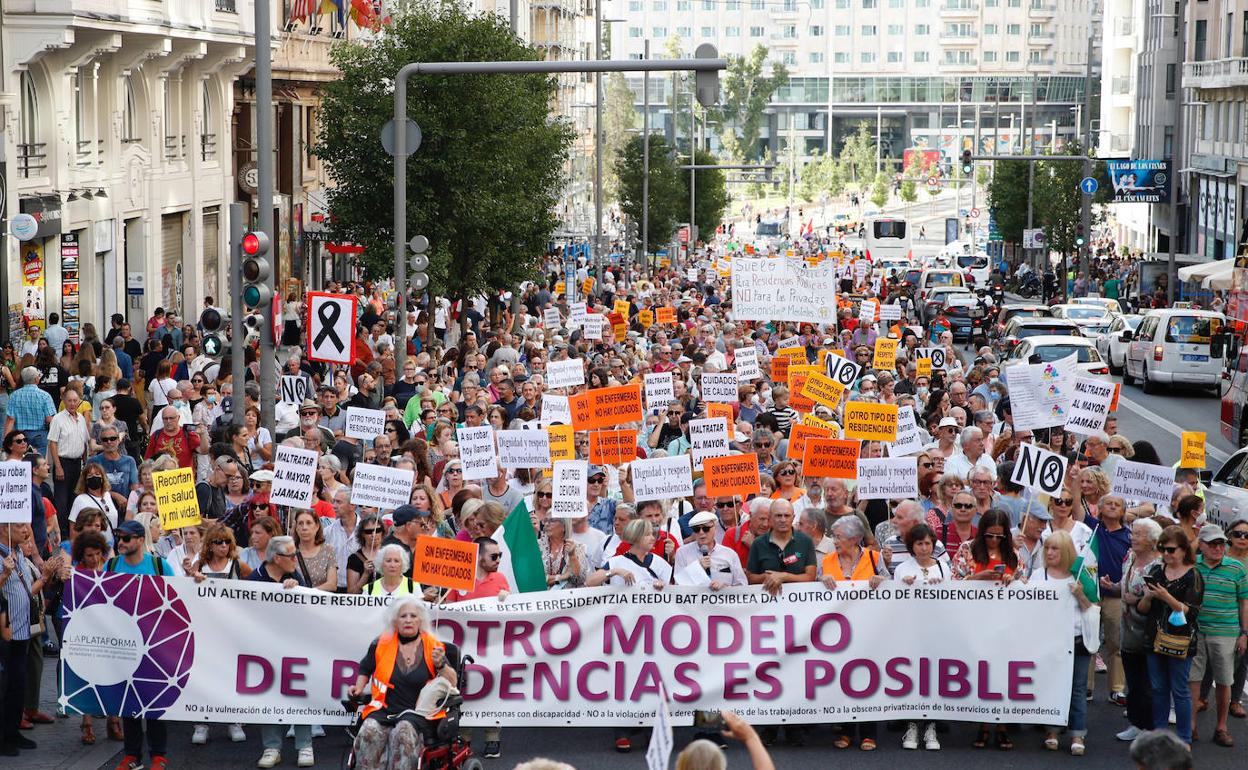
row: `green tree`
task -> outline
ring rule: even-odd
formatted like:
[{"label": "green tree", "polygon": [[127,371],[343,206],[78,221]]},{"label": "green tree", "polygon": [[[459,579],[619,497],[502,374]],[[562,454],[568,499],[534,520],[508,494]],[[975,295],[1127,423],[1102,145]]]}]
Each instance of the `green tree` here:
[{"label": "green tree", "polygon": [[907,208],[918,199],[918,182],[926,177],[927,162],[921,152],[911,153],[910,161],[903,170],[903,177],[899,194],[902,200],[907,203]]},{"label": "green tree", "polygon": [[840,157],[847,177],[861,192],[876,176],[876,142],[867,122],[862,120],[858,126],[856,133],[845,140]]},{"label": "green tree", "polygon": [[[1078,161],[1046,161],[1037,161],[1034,177],[1033,211],[1044,227],[1049,249],[1064,253],[1074,253],[1076,249],[1074,241],[1076,225],[1080,220],[1082,196],[1078,186],[1083,174],[1082,163]],[[1072,143],[1063,148],[1066,154],[1079,154],[1081,148]]]},{"label": "green tree", "polygon": [[881,171],[875,176],[870,192],[870,201],[878,208],[882,208],[887,202],[889,198],[889,192],[890,178],[887,172]]},{"label": "green tree", "polygon": [[[430,286],[433,293],[459,297],[506,288],[537,274],[541,256],[558,222],[553,213],[565,180],[565,166],[573,132],[563,120],[549,120],[549,106],[556,95],[556,80],[542,75],[450,76],[416,75],[408,82],[408,114],[423,130],[423,145],[407,160],[407,233],[427,235],[430,242]],[[450,3],[397,8],[387,33],[368,43],[341,43],[334,48],[330,59],[342,74],[325,88],[323,110],[333,119],[322,121],[315,149],[335,184],[328,191],[334,237],[365,246],[359,262],[370,277],[393,275],[393,161],[377,139],[382,126],[393,116],[393,78],[403,64],[420,61],[539,60],[540,52],[516,38],[505,23],[492,15],[473,15]]]},{"label": "green tree", "polygon": [[1005,242],[1018,244],[1023,242],[1023,231],[1026,225],[1028,186],[1028,161],[996,161],[992,178],[987,187],[989,206],[993,212],[996,222]]},{"label": "green tree", "polygon": [[728,70],[721,76],[721,92],[720,103],[714,110],[714,119],[718,121],[724,136],[734,138],[734,142],[723,141],[724,149],[733,148],[734,153],[729,156],[740,161],[758,159],[760,150],[758,145],[766,109],[776,91],[790,80],[787,68],[779,62],[771,62],[769,75],[765,73],[769,49],[758,44],[749,55],[744,57],[728,56]]},{"label": "green tree", "polygon": [[618,181],[615,176],[615,166],[616,160],[628,142],[631,133],[640,126],[641,120],[635,105],[635,94],[629,86],[624,74],[616,72],[610,74],[606,82],[603,112],[604,180],[604,198],[614,202]]},{"label": "green tree", "polygon": [[[649,145],[648,252],[652,252],[669,241],[682,211],[687,212],[688,190],[669,154],[670,147],[662,135],[651,135]],[[622,211],[637,225],[639,238],[643,208],[643,137],[635,136],[630,138],[624,149],[616,160],[617,195]]]},{"label": "green tree", "polygon": [[[729,205],[729,198],[724,171],[715,169],[695,170],[694,189],[694,216],[701,240],[708,240],[722,222],[723,216]],[[695,153],[696,165],[716,165],[717,160],[713,153],[700,149]],[[688,186],[689,172],[680,172],[685,184],[684,196],[687,201],[689,195]]]}]

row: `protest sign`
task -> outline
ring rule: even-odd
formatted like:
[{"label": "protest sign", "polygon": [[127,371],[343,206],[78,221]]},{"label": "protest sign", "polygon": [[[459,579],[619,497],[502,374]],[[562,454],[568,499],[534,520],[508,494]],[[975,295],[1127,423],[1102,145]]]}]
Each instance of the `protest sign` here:
[{"label": "protest sign", "polygon": [[470,592],[475,587],[478,546],[475,542],[465,542],[450,538],[422,535],[417,537],[413,551],[413,569],[411,577],[417,583]]},{"label": "protest sign", "polygon": [[156,471],[152,473],[153,491],[156,501],[162,527],[166,532],[198,524],[202,521],[195,489],[195,479],[194,470],[190,468],[176,468],[164,471]]},{"label": "protest sign", "polygon": [[491,425],[472,426],[458,426],[456,432],[460,458],[463,472],[463,480],[491,479],[497,476],[498,472],[494,429]]},{"label": "protest sign", "polygon": [[654,313],[650,308],[639,310],[638,317],[639,323],[647,329],[654,324]]},{"label": "protest sign", "polygon": [[543,310],[543,324],[545,329],[550,330],[556,330],[561,328],[561,316],[558,308],[550,307]]},{"label": "protest sign", "polygon": [[722,403],[735,403],[738,399],[738,387],[739,383],[738,376],[734,373],[702,373],[700,383],[700,396],[703,401]]},{"label": "protest sign", "polygon": [[901,318],[901,306],[895,303],[891,303],[880,306],[879,311],[879,321],[899,321]]},{"label": "protest sign", "polygon": [[587,277],[582,281],[581,288],[582,294],[588,295],[592,293],[595,281],[593,277]]},{"label": "protest sign", "polygon": [[730,452],[727,422],[723,417],[708,418],[691,420],[689,424],[689,435],[692,459],[695,469],[701,469],[705,458],[725,455]]},{"label": "protest sign", "polygon": [[355,505],[375,507],[386,510],[392,510],[409,502],[414,481],[414,471],[410,469],[400,469],[364,463],[357,463],[352,479],[350,502]]},{"label": "protest sign", "polygon": [[540,403],[541,407],[540,424],[544,426],[555,424],[571,425],[572,419],[568,396],[547,392],[542,395]]},{"label": "protest sign", "polygon": [[598,428],[614,427],[627,422],[639,422],[644,419],[642,409],[641,387],[639,383],[634,384],[593,389],[570,398],[572,414],[572,423],[577,430],[592,430]]},{"label": "protest sign", "polygon": [[[574,430],[571,425],[551,425],[547,429],[550,452],[549,456],[552,467],[555,462],[574,459],[575,455]],[[546,476],[552,476],[549,465],[542,473]]]},{"label": "protest sign", "polygon": [[808,375],[802,390],[802,394],[818,404],[836,409],[845,391],[844,385],[815,370]]},{"label": "protest sign", "polygon": [[916,361],[916,377],[930,377],[933,370],[933,362],[931,358],[918,358]]},{"label": "protest sign", "polygon": [[627,339],[628,325],[625,317],[616,312],[607,313],[607,318],[610,323],[614,340],[618,343],[622,343]]},{"label": "protest sign", "polygon": [[857,380],[861,367],[855,362],[834,353],[828,353],[824,360],[824,368],[826,375],[846,388],[851,387]]},{"label": "protest sign", "polygon": [[617,465],[636,459],[637,455],[637,432],[629,429],[617,430],[607,430],[589,431],[589,459],[592,463],[602,465]]},{"label": "protest sign", "polygon": [[847,479],[857,478],[857,464],[860,446],[858,441],[818,437],[809,437],[804,443],[802,475],[813,477],[827,477]]},{"label": "protest sign", "polygon": [[32,496],[31,463],[24,461],[0,461],[0,489],[3,493],[0,497],[0,524],[29,524],[32,520]]},{"label": "protest sign", "polygon": [[584,339],[589,340],[598,341],[603,338],[604,327],[606,324],[606,318],[602,315],[594,313],[588,313],[585,318],[582,326]]},{"label": "protest sign", "polygon": [[674,308],[670,307],[660,307],[656,309],[656,322],[662,325],[676,324],[676,312]]},{"label": "protest sign", "polygon": [[898,408],[897,436],[894,442],[889,448],[889,456],[898,457],[915,454],[922,450],[924,442],[918,428],[913,407],[907,406]]},{"label": "protest sign", "polygon": [[[660,683],[660,694],[659,701],[654,718],[650,739],[646,753],[647,770],[668,770],[671,756],[674,745],[672,724],[666,688]],[[689,280],[696,280],[696,270],[690,269],[690,273],[694,274]]]},{"label": "protest sign", "polygon": [[586,302],[582,301],[572,303],[569,308],[569,316],[567,328],[574,329],[579,327],[584,324],[588,312]]},{"label": "protest sign", "polygon": [[733,410],[730,404],[710,402],[705,404],[707,417],[711,418],[722,417],[725,419],[726,431],[726,435],[731,433],[731,427],[734,423],[733,416]]},{"label": "protest sign", "polygon": [[306,297],[307,304],[304,327],[307,331],[307,360],[346,365],[353,363],[353,341],[355,337],[357,296],[353,295],[340,295],[323,292],[307,292]]},{"label": "protest sign", "polygon": [[345,433],[346,437],[370,440],[385,433],[386,415],[384,411],[354,407],[346,407],[346,424]]},{"label": "protest sign", "polygon": [[298,406],[306,399],[311,397],[310,389],[312,381],[305,375],[282,375],[281,382],[281,399],[282,403]]},{"label": "protest sign", "polygon": [[915,347],[915,353],[916,359],[925,358],[931,360],[931,368],[935,370],[942,371],[947,369],[947,350],[943,347]]},{"label": "protest sign", "polygon": [[863,324],[870,325],[876,322],[879,304],[876,300],[864,300],[860,303],[859,312],[859,319]]},{"label": "protest sign", "polygon": [[1067,431],[1085,436],[1103,431],[1114,392],[1114,383],[1100,379],[1077,377],[1074,381],[1073,394],[1065,425]]},{"label": "protest sign", "polygon": [[787,383],[788,371],[791,362],[788,357],[774,356],[770,362],[770,379],[775,383]]},{"label": "protest sign", "polygon": [[1022,486],[1045,494],[1052,495],[1060,493],[1066,475],[1067,461],[1065,457],[1029,443],[1020,443],[1018,456],[1011,481]]},{"label": "protest sign", "polygon": [[891,442],[895,441],[897,436],[898,407],[894,404],[878,404],[865,402],[849,401],[845,404],[844,417],[844,438]]},{"label": "protest sign", "polygon": [[895,368],[896,364],[896,356],[898,347],[900,340],[883,337],[878,337],[875,342],[873,368],[880,370],[891,370]]},{"label": "protest sign", "polygon": [[1206,461],[1206,432],[1184,431],[1181,435],[1181,452],[1180,467],[1201,469],[1205,467]]},{"label": "protest sign", "polygon": [[806,441],[817,437],[830,438],[835,437],[834,432],[826,427],[816,426],[803,422],[791,426],[787,447],[787,459],[802,462],[804,458],[804,450]]},{"label": "protest sign", "polygon": [[802,423],[808,426],[820,428],[827,430],[833,435],[839,435],[840,431],[839,426],[832,422],[830,422],[812,414],[802,415]]},{"label": "protest sign", "polygon": [[618,299],[613,301],[613,312],[620,314],[623,318],[627,319],[630,313],[630,304],[628,300],[624,299]]},{"label": "protest sign", "polygon": [[817,366],[808,364],[790,365],[788,374],[789,404],[795,410],[805,413],[812,411],[815,406],[815,402],[803,392],[805,383],[811,374],[817,372]]},{"label": "protest sign", "polygon": [[581,460],[565,460],[554,464],[553,469],[551,517],[580,518],[588,515],[588,499],[587,486],[588,462]]},{"label": "protest sign", "polygon": [[274,478],[271,489],[270,504],[310,509],[314,501],[314,485],[318,462],[318,452],[314,450],[287,446],[280,444],[275,449],[273,474]]},{"label": "protest sign", "polygon": [[828,323],[835,321],[837,276],[829,261],[816,266],[809,266],[802,262],[780,258],[738,258],[733,260],[731,317],[736,320],[785,321]]},{"label": "protest sign", "polygon": [[639,503],[649,500],[666,500],[678,497],[688,497],[692,495],[692,475],[689,455],[632,461],[630,472],[635,501]]},{"label": "protest sign", "polygon": [[805,361],[805,350],[802,345],[801,338],[796,335],[778,340],[777,345],[776,355],[784,355],[791,358],[797,357]]},{"label": "protest sign", "polygon": [[760,492],[760,475],[757,458],[753,453],[715,456],[705,458],[702,465],[707,495],[711,497],[730,496],[744,497]]},{"label": "protest sign", "polygon": [[1150,502],[1160,506],[1169,506],[1175,487],[1173,467],[1131,461],[1124,459],[1120,459],[1115,465],[1111,483],[1111,493],[1119,496],[1130,503],[1131,501]]},{"label": "protest sign", "polygon": [[[1069,636],[1074,597],[1034,582],[985,587],[973,581],[949,581],[933,587],[886,584],[872,591],[851,582],[830,591],[818,584],[788,584],[773,601],[756,585],[711,592],[702,587],[666,586],[662,592],[594,587],[512,595],[503,603],[491,598],[440,606],[435,633],[475,658],[464,692],[463,726],[636,726],[647,723],[660,698],[658,683],[666,683],[679,707],[672,721],[689,725],[694,709],[740,708],[755,688],[766,687],[767,705],[749,717],[752,724],[851,722],[924,719],[1022,724],[1067,722],[1073,665]],[[65,590],[65,632],[60,663],[68,683],[59,700],[70,715],[101,713],[207,723],[347,725],[354,717],[339,704],[357,673],[357,662],[378,634],[391,597],[335,594],[271,584],[75,571]],[[283,667],[299,673],[298,686],[276,687]],[[144,679],[141,671],[162,665],[158,681]],[[765,684],[754,672],[765,665]]]},{"label": "protest sign", "polygon": [[659,373],[648,373],[644,375],[644,385],[647,410],[653,413],[661,411],[676,400],[674,392],[674,377],[671,371]]},{"label": "protest sign", "polygon": [[549,435],[545,430],[501,430],[496,433],[498,448],[498,463],[504,469],[535,468],[548,468],[550,464],[550,452]]},{"label": "protest sign", "polygon": [[757,348],[750,346],[734,349],[734,363],[739,382],[744,383],[751,382],[762,377],[762,373],[759,362]]},{"label": "protest sign", "polygon": [[563,360],[549,361],[546,366],[546,383],[549,388],[574,387],[585,384],[584,373],[584,365],[581,358],[569,358]]},{"label": "protest sign", "polygon": [[904,457],[902,458],[868,458],[858,460],[856,494],[860,500],[871,499],[890,499],[917,498],[919,494],[918,487],[918,467],[915,458]]},{"label": "protest sign", "polygon": [[1065,425],[1073,395],[1076,366],[1076,356],[1072,354],[1056,361],[1033,364],[1012,364],[1002,369],[1002,377],[1006,382],[1009,392],[1015,430],[1026,430]]}]

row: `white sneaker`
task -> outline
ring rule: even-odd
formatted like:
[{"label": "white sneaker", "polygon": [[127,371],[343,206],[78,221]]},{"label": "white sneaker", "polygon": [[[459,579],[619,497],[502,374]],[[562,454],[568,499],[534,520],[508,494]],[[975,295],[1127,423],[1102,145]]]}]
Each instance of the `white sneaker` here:
[{"label": "white sneaker", "polygon": [[264,749],[261,757],[257,764],[258,768],[272,768],[281,763],[281,755],[279,750],[275,749]]},{"label": "white sneaker", "polygon": [[201,724],[194,727],[191,739],[191,743],[195,745],[202,745],[206,744],[208,739],[209,729],[206,724]]},{"label": "white sneaker", "polygon": [[246,735],[240,723],[230,724],[228,729],[229,735],[232,742],[239,743],[246,741]]},{"label": "white sneaker", "polygon": [[942,748],[938,739],[936,727],[935,723],[929,723],[926,728],[924,734],[924,749],[930,751],[938,751]]},{"label": "white sneaker", "polygon": [[315,764],[314,753],[311,747],[299,749],[297,759],[297,767],[313,767]]},{"label": "white sneaker", "polygon": [[1172,707],[1169,712],[1168,720],[1168,724],[1173,725],[1177,725],[1177,719],[1175,711]]},{"label": "white sneaker", "polygon": [[326,734],[323,726],[318,724],[311,725],[311,736],[314,738],[318,738],[325,737]]},{"label": "white sneaker", "polygon": [[285,736],[288,739],[294,738],[295,736],[294,726],[293,725],[289,727],[287,732]]},{"label": "white sneaker", "polygon": [[913,750],[918,749],[918,727],[916,722],[909,722],[902,742],[902,749]]},{"label": "white sneaker", "polygon": [[1132,741],[1141,734],[1142,730],[1134,725],[1130,725],[1128,728],[1116,734],[1116,738],[1121,741],[1129,742]]}]

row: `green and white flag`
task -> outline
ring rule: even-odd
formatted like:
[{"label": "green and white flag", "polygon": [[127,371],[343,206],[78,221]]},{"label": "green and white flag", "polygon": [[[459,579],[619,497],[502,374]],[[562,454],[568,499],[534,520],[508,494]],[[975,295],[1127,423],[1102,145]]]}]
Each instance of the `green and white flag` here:
[{"label": "green and white flag", "polygon": [[501,551],[500,570],[507,578],[514,592],[531,592],[547,590],[544,568],[537,539],[526,504],[522,500],[510,513],[491,537],[499,544]]},{"label": "green and white flag", "polygon": [[1096,555],[1099,532],[1099,524],[1091,537],[1080,552],[1071,568],[1071,574],[1081,583],[1085,595],[1088,600],[1095,603],[1099,601],[1098,562]]}]

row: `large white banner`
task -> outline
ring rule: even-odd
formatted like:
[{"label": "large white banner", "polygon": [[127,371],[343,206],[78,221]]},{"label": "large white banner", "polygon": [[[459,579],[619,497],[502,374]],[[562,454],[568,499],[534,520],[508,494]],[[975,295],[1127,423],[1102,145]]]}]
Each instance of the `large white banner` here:
[{"label": "large white banner", "polygon": [[[522,594],[431,609],[438,635],[474,658],[465,693],[464,725],[549,726],[616,726],[650,724],[663,686],[669,693],[674,724],[690,724],[693,709],[733,708],[754,724],[930,719],[979,722],[1066,724],[1072,672],[1071,594],[1041,585],[954,584],[923,587],[889,582],[872,591],[863,583],[842,583],[832,592],[817,584],[790,584],[774,599],[755,586],[712,591],[671,585],[663,590],[598,588]],[[199,722],[346,724],[340,703],[371,640],[380,634],[387,597],[342,595],[261,583],[76,572],[65,594],[67,624],[62,652],[63,708],[79,713],[131,715]]]},{"label": "large white banner", "polygon": [[836,275],[829,260],[812,267],[802,260],[779,257],[753,259],[739,257],[733,260],[732,287],[732,317],[736,320],[769,321],[773,320],[824,323],[834,323],[837,304],[835,299]]}]

